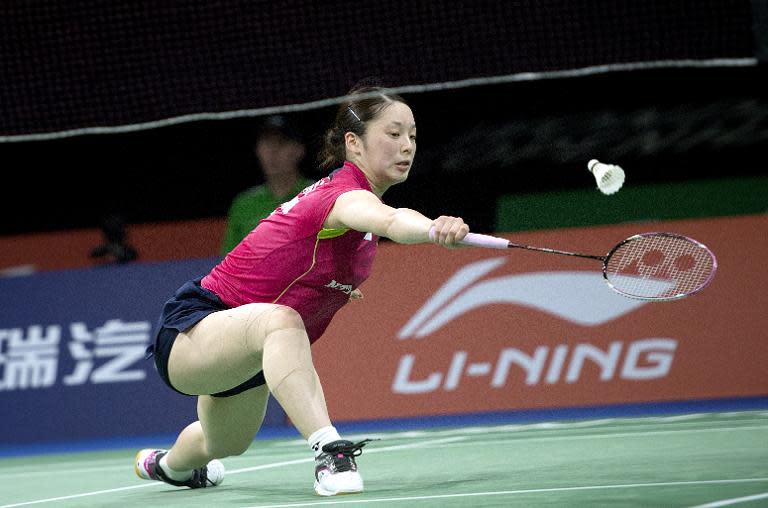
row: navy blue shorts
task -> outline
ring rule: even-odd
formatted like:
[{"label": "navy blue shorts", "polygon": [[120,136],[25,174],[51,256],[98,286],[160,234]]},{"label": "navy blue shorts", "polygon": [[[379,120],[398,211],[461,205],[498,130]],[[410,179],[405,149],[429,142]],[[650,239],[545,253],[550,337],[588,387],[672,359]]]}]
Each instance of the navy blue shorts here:
[{"label": "navy blue shorts", "polygon": [[[221,301],[217,295],[201,286],[199,278],[187,282],[178,289],[171,299],[165,303],[159,320],[154,345],[148,348],[148,357],[153,356],[158,373],[165,383],[171,388],[179,393],[187,395],[173,387],[168,376],[168,365],[170,353],[178,333],[183,332],[189,329],[211,313],[230,308]],[[210,395],[217,397],[226,397],[235,395],[252,388],[266,384],[262,370],[252,378],[239,385],[228,390]]]}]

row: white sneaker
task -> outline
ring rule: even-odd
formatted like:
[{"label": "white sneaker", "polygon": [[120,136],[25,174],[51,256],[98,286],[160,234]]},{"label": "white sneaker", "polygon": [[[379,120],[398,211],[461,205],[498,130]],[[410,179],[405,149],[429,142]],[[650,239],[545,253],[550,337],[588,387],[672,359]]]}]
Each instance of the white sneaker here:
[{"label": "white sneaker", "polygon": [[191,478],[184,481],[178,481],[170,479],[165,473],[160,466],[160,459],[169,451],[161,449],[143,449],[137,453],[134,464],[134,470],[138,477],[144,479],[162,481],[174,486],[185,486],[191,488],[204,488],[216,486],[222,483],[225,475],[225,469],[222,463],[218,460],[212,460],[205,466],[194,470]]},{"label": "white sneaker", "polygon": [[321,454],[316,457],[315,480],[314,487],[316,494],[323,496],[329,496],[362,492],[364,488],[363,480],[357,470],[357,465],[354,457],[359,456],[362,452],[362,447],[372,440],[367,439],[358,443],[344,440],[337,440],[323,446]]}]

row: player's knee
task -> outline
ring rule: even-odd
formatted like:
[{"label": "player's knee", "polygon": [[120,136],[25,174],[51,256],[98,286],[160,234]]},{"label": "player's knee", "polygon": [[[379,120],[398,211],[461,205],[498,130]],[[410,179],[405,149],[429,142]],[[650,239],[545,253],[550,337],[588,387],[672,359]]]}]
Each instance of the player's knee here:
[{"label": "player's knee", "polygon": [[288,306],[276,305],[269,311],[268,322],[269,331],[288,329],[304,329],[304,325],[303,320],[298,312]]},{"label": "player's knee", "polygon": [[[305,332],[303,320],[298,312],[289,307],[278,305],[272,305],[266,310],[262,307],[258,307],[254,306],[250,321],[246,330],[246,339],[251,351],[260,359],[262,354],[274,332],[284,330],[298,330]],[[306,333],[302,333],[303,336],[306,337]]]}]

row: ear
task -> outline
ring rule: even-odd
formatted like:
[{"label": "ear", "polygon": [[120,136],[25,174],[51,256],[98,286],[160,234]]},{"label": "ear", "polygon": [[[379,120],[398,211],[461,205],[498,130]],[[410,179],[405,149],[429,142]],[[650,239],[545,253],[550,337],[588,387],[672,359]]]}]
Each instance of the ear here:
[{"label": "ear", "polygon": [[348,154],[354,154],[359,156],[361,152],[361,140],[359,136],[352,132],[346,132],[344,136],[346,152]]}]

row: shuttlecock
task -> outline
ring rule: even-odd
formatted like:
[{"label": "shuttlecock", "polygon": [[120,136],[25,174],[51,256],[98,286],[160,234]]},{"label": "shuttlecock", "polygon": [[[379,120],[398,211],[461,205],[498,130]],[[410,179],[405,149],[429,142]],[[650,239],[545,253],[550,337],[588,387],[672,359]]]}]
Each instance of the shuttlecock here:
[{"label": "shuttlecock", "polygon": [[595,159],[588,161],[588,169],[592,173],[596,180],[598,189],[604,194],[608,195],[616,193],[623,185],[625,178],[625,174],[623,170],[620,166],[611,164],[604,164]]},{"label": "shuttlecock", "polygon": [[224,479],[225,473],[225,468],[223,464],[218,460],[214,459],[207,464],[207,479],[211,485],[216,486],[222,483]]}]

